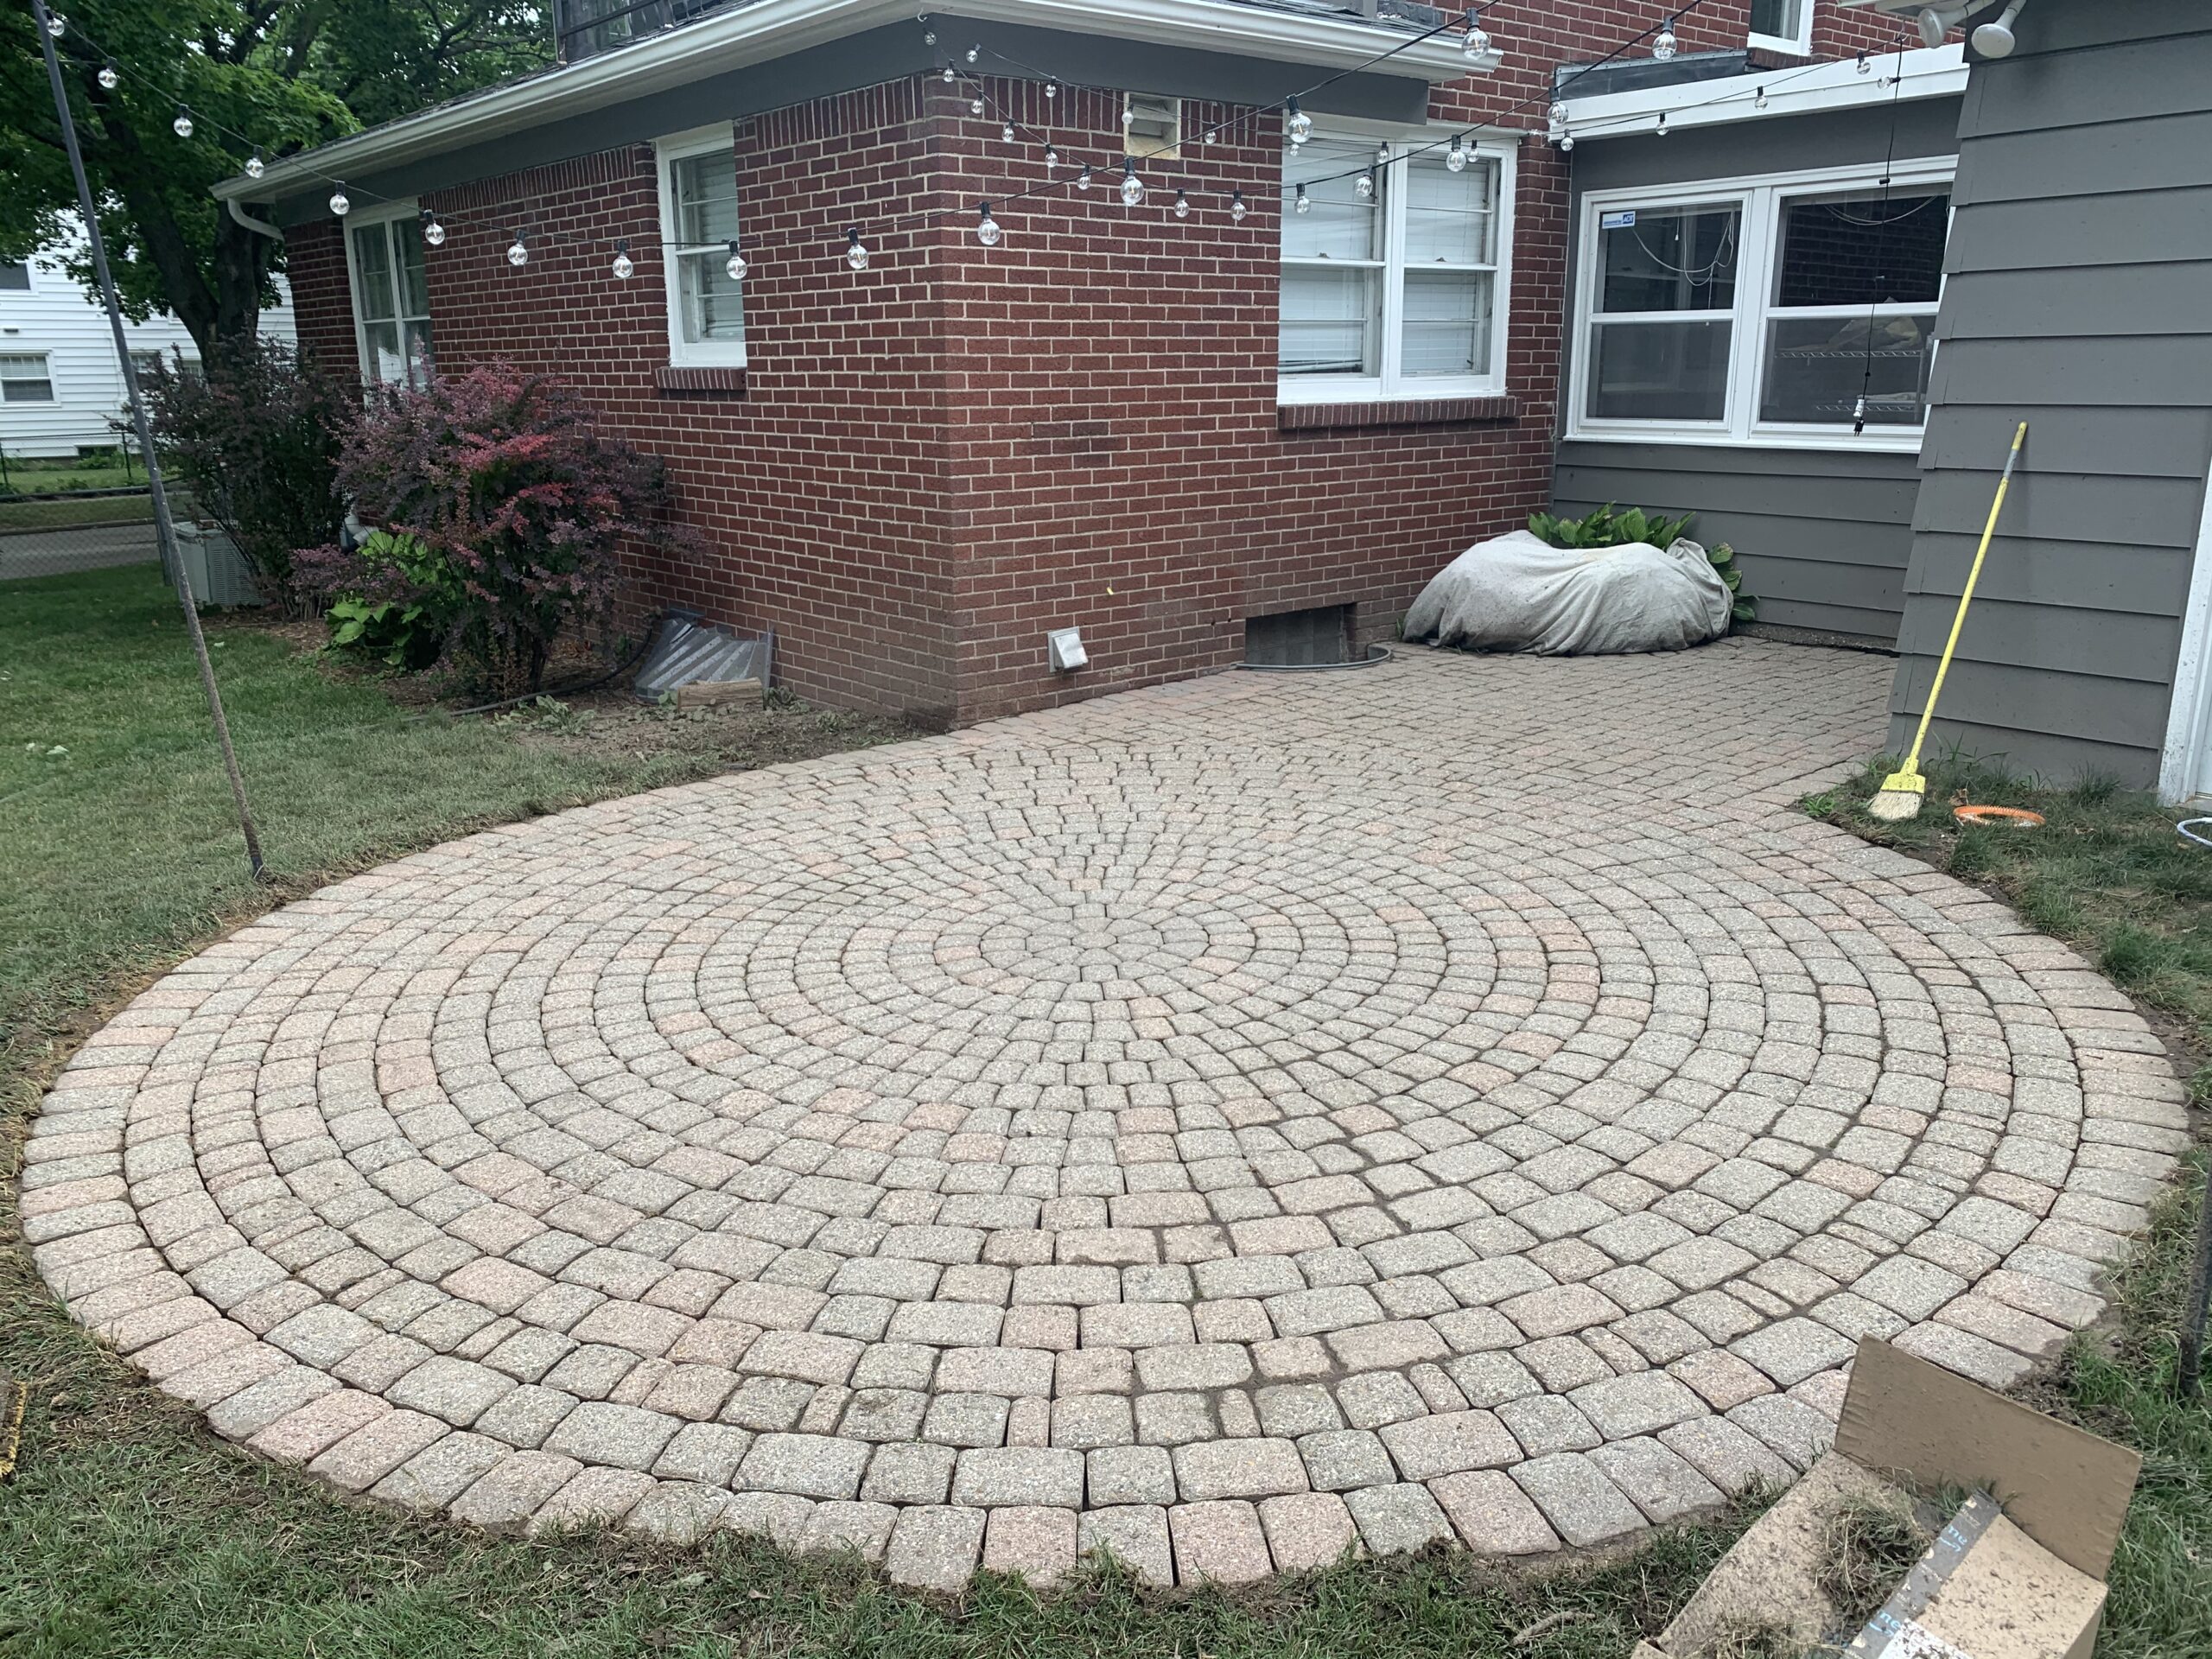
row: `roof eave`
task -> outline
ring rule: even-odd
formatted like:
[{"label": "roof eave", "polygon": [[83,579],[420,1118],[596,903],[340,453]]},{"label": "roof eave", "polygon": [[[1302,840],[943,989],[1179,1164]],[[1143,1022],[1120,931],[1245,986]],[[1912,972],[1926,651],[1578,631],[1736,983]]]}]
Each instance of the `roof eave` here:
[{"label": "roof eave", "polygon": [[[626,100],[649,97],[712,73],[767,60],[912,17],[907,0],[760,0],[749,4],[446,107],[436,108],[269,163],[259,180],[233,175],[213,187],[217,199],[268,201],[335,177],[373,172]],[[1335,70],[1370,65],[1388,35],[1357,18],[1273,12],[1224,0],[962,0],[960,15],[978,21],[1021,23],[1193,48],[1277,58]],[[1503,57],[1494,50],[1476,60],[1465,57],[1457,33],[1446,33],[1400,50],[1376,71],[1440,83],[1495,71]]]}]

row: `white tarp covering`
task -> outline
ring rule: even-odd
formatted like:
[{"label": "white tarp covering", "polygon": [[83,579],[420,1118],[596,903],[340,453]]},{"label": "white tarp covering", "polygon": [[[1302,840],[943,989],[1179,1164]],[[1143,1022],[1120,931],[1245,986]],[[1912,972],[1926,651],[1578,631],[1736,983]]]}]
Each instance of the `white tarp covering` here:
[{"label": "white tarp covering", "polygon": [[1665,550],[1643,542],[1594,550],[1559,549],[1523,530],[1477,544],[1458,557],[1432,581],[1404,617],[1404,638],[1465,649],[1518,651],[1545,654],[1599,654],[1683,649],[1726,632],[1732,615],[1732,595],[1700,544],[1681,538]]}]

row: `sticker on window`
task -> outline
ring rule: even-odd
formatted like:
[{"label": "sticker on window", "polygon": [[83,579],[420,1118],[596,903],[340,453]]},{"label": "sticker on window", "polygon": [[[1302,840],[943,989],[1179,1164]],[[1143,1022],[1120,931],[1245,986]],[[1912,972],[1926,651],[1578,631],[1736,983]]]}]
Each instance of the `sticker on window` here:
[{"label": "sticker on window", "polygon": [[1637,219],[1636,210],[1630,209],[1602,213],[1599,222],[1601,231],[1633,227]]}]

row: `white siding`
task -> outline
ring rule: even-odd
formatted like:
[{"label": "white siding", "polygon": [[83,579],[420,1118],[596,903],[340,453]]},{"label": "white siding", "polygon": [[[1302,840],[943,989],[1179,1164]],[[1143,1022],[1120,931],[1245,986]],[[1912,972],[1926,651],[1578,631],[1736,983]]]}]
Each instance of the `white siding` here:
[{"label": "white siding", "polygon": [[[123,384],[105,313],[62,269],[60,249],[48,249],[31,260],[29,290],[0,288],[0,354],[46,353],[55,396],[52,403],[0,403],[0,443],[10,457],[73,456],[80,448],[111,446],[116,439],[106,422],[122,410]],[[124,324],[132,350],[182,351],[188,358],[199,355],[188,332],[173,316],[162,313],[141,324]],[[289,296],[262,315],[262,332],[288,340],[296,337]]]}]

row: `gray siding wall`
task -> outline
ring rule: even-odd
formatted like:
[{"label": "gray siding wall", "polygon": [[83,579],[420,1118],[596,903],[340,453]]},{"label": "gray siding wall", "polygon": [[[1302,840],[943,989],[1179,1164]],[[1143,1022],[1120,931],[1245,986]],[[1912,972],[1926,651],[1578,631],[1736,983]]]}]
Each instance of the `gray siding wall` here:
[{"label": "gray siding wall", "polygon": [[1891,745],[1904,747],[1923,704],[2016,421],[2028,420],[2031,434],[1937,711],[1939,739],[2059,780],[2095,770],[2140,786],[2156,779],[2212,439],[2212,15],[2195,0],[2041,0],[2022,13],[2013,57],[1974,64],[1961,121],[1961,159],[1936,365],[1892,697]]},{"label": "gray siding wall", "polygon": [[[1608,442],[1565,441],[1559,447],[1554,490],[1555,511],[1578,515],[1607,501],[1699,514],[1691,533],[1704,543],[1726,542],[1738,550],[1746,590],[1758,596],[1760,620],[1894,642],[1901,626],[1918,473],[1910,454]],[[1890,145],[1890,112],[1886,110],[1835,112],[1686,130],[1662,140],[1643,135],[1580,143],[1573,156],[1574,226],[1579,227],[1584,192],[1881,162]],[[1899,105],[1896,154],[1902,159],[1953,154],[1961,101],[1940,98]]]}]

